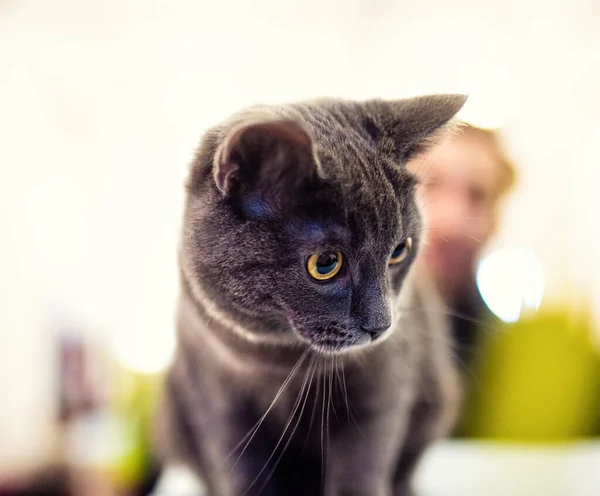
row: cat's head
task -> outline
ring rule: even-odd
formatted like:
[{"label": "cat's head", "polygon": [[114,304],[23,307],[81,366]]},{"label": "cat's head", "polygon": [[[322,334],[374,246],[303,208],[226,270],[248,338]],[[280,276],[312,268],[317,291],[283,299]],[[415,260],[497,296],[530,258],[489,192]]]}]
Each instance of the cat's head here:
[{"label": "cat's head", "polygon": [[198,297],[242,328],[248,340],[266,340],[282,337],[308,342],[321,351],[340,351],[379,340],[393,322],[392,300],[398,295],[422,239],[422,226],[414,195],[416,180],[403,167],[407,160],[420,152],[463,105],[466,97],[459,95],[436,95],[405,100],[354,102],[327,100],[287,106],[254,108],[207,132],[189,177],[182,255],[183,275]]}]

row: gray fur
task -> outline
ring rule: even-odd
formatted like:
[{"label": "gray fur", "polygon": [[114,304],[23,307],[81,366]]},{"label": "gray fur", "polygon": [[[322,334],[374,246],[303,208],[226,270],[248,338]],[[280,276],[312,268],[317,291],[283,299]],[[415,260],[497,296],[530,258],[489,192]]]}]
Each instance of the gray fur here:
[{"label": "gray fur", "polygon": [[[181,248],[181,294],[178,318],[178,351],[165,386],[162,448],[166,461],[184,460],[205,480],[212,496],[271,495],[408,496],[412,472],[424,449],[450,427],[456,406],[457,384],[446,341],[446,329],[440,302],[415,258],[424,231],[414,197],[415,180],[403,167],[407,159],[423,151],[431,139],[460,109],[466,98],[459,95],[440,95],[392,102],[324,100],[277,107],[254,107],[207,132],[190,171]],[[338,276],[323,284],[308,276],[305,263],[311,254],[322,249],[341,250],[345,262]],[[407,236],[413,239],[412,251],[404,263],[388,268],[390,254]],[[378,338],[366,331],[390,327]],[[267,411],[259,428],[251,430]],[[276,396],[287,377],[286,387]]]}]

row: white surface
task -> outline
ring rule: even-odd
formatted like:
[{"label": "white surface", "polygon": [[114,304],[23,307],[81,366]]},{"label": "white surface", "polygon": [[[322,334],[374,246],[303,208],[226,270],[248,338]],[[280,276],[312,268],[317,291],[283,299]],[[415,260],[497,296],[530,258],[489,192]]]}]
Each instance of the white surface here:
[{"label": "white surface", "polygon": [[[444,442],[432,448],[424,458],[416,476],[416,484],[419,496],[598,496],[600,492],[600,442],[557,446],[514,445],[477,442]],[[204,489],[197,479],[184,467],[172,467],[164,472],[162,479],[153,496],[204,496]]]},{"label": "white surface", "polygon": [[434,447],[425,457],[417,475],[417,484],[423,496],[600,496],[600,443],[587,443],[559,446],[543,446],[458,442],[447,442]]},{"label": "white surface", "polygon": [[206,496],[206,491],[203,485],[190,470],[182,466],[172,466],[164,470],[153,493],[148,496]]}]

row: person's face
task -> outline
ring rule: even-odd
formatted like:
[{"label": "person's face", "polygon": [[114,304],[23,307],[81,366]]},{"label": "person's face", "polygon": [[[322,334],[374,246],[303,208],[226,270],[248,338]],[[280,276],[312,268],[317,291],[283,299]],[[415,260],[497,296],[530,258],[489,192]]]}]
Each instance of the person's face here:
[{"label": "person's face", "polygon": [[474,263],[479,249],[486,243],[492,232],[494,224],[494,198],[499,179],[499,168],[495,157],[490,151],[486,143],[468,135],[462,135],[441,144],[423,159],[412,162],[408,167],[423,180],[418,192],[425,217],[428,241],[423,248],[423,256],[435,278],[442,283],[460,282],[472,276]]}]

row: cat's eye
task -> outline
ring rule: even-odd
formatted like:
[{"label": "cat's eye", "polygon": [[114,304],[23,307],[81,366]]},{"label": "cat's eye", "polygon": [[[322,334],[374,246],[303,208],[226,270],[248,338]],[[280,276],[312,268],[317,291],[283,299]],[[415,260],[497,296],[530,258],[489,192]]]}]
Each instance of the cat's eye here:
[{"label": "cat's eye", "polygon": [[398,264],[404,261],[407,257],[412,247],[412,238],[409,237],[404,241],[397,246],[392,253],[389,260],[389,264],[392,265]]},{"label": "cat's eye", "polygon": [[339,272],[342,267],[343,258],[341,252],[326,251],[328,252],[317,253],[313,254],[308,260],[307,265],[308,273],[315,279],[321,281],[329,280],[339,273]]}]

